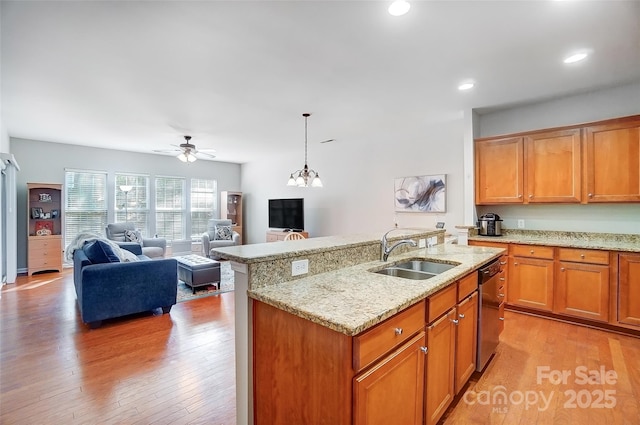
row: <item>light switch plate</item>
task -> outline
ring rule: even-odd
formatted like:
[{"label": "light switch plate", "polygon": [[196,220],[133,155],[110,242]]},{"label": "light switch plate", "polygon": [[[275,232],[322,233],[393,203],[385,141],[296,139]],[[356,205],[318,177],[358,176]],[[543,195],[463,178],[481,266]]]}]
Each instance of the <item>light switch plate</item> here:
[{"label": "light switch plate", "polygon": [[422,239],[419,239],[418,246],[419,248],[423,248],[426,247],[426,241],[423,237]]},{"label": "light switch plate", "polygon": [[525,227],[525,221],[522,219],[518,219],[517,223],[517,227],[520,229],[524,229]]},{"label": "light switch plate", "polygon": [[302,260],[292,261],[292,276],[296,276],[308,273],[308,267],[309,263],[308,259],[304,259]]}]

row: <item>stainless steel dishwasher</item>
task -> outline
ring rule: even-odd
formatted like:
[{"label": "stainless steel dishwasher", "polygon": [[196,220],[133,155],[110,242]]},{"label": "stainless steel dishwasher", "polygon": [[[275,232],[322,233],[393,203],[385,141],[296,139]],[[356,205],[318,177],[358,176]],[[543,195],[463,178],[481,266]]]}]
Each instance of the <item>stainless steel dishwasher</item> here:
[{"label": "stainless steel dishwasher", "polygon": [[498,259],[479,269],[479,299],[478,336],[476,370],[480,372],[485,368],[490,358],[495,352],[498,345],[501,325],[500,320],[500,306],[503,296],[500,292],[501,285],[499,279],[501,266]]}]

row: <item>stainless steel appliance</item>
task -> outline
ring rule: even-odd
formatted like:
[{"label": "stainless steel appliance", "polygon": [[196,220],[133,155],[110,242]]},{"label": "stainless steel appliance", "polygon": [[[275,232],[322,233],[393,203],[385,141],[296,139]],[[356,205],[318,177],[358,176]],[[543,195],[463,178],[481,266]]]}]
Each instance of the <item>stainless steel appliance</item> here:
[{"label": "stainless steel appliance", "polygon": [[499,337],[502,325],[501,322],[501,305],[504,294],[500,293],[503,286],[500,281],[501,271],[501,267],[499,258],[479,269],[479,302],[478,333],[476,370],[480,372],[484,369],[492,355],[494,354],[499,342]]},{"label": "stainless steel appliance", "polygon": [[488,213],[483,215],[479,218],[478,223],[479,235],[486,236],[502,236],[502,231],[501,227],[502,225],[502,221],[498,214],[492,213]]}]

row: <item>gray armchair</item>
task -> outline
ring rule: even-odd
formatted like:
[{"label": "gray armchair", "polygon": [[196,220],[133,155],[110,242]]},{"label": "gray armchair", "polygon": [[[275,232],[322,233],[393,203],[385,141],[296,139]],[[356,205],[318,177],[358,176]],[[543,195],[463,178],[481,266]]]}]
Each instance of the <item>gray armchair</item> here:
[{"label": "gray armchair", "polygon": [[216,259],[216,260],[220,258],[212,249],[230,246],[241,245],[241,239],[240,234],[234,231],[231,231],[231,239],[224,239],[216,238],[216,226],[232,226],[231,220],[227,219],[211,219],[208,223],[208,227],[207,232],[203,233],[202,238],[202,243],[203,255],[209,258]]},{"label": "gray armchair", "polygon": [[[125,239],[125,230],[135,231],[135,224],[128,222],[120,222],[118,223],[114,223],[108,224],[105,230],[107,239],[113,240],[120,245],[137,244],[136,242],[130,242]],[[141,246],[142,248],[142,254],[152,258],[164,258],[166,250],[166,239],[162,238],[143,238]]]}]

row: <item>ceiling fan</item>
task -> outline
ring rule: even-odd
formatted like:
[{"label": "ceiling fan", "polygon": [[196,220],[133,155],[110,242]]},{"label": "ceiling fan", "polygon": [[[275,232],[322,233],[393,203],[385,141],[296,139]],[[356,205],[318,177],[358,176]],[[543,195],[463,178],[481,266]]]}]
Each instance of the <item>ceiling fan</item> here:
[{"label": "ceiling fan", "polygon": [[198,159],[198,155],[205,156],[211,158],[215,158],[215,155],[214,155],[205,151],[214,152],[216,151],[212,149],[208,149],[198,150],[195,145],[190,142],[192,137],[188,135],[184,135],[185,142],[178,145],[172,145],[178,149],[162,150],[153,150],[154,152],[163,153],[173,153],[178,152],[177,158],[183,162],[187,162],[188,163],[196,161]]}]

